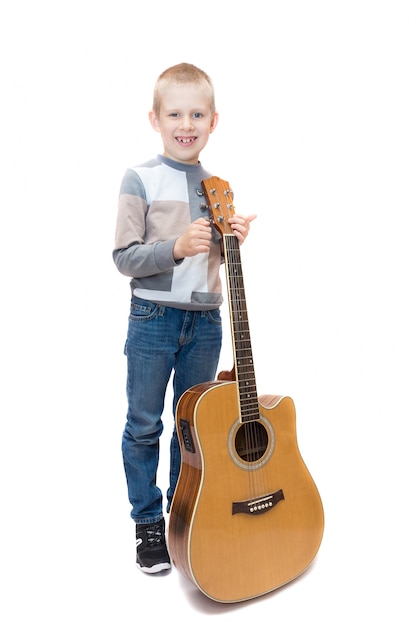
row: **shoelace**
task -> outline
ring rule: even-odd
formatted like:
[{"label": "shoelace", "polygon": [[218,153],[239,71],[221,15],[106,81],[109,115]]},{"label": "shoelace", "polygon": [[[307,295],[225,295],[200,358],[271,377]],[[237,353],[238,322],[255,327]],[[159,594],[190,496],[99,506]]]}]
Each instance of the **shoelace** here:
[{"label": "shoelace", "polygon": [[160,544],[160,543],[162,539],[162,534],[161,530],[159,526],[155,525],[146,529],[147,539],[148,544],[151,546]]}]

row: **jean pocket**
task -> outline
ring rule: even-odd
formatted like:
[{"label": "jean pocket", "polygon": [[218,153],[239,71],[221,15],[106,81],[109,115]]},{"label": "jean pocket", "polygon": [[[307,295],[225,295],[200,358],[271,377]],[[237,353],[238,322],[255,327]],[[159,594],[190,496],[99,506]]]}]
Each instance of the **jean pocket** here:
[{"label": "jean pocket", "polygon": [[215,309],[207,311],[206,310],[207,319],[213,324],[221,326],[222,322],[221,313],[220,309]]},{"label": "jean pocket", "polygon": [[133,296],[131,303],[130,310],[130,314],[129,319],[135,321],[143,321],[152,319],[157,314],[158,305],[154,303],[134,297]]}]

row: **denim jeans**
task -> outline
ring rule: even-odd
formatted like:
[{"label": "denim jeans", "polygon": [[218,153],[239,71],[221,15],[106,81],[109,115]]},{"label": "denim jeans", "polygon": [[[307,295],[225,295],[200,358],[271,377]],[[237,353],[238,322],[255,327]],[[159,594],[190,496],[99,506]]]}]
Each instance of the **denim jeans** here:
[{"label": "denim jeans", "polygon": [[[222,328],[220,310],[200,311],[189,311],[163,306],[132,296],[125,353],[127,357],[127,383],[126,388],[128,405],[127,420],[122,438],[122,450],[129,500],[132,506],[131,516],[136,523],[155,523],[163,517],[163,495],[156,483],[156,477],[159,460],[159,441],[163,428],[162,417],[167,386],[173,370],[173,415],[180,396],[193,385],[215,379],[222,339]],[[167,511],[169,511],[180,469],[180,448],[174,424],[170,447],[170,474],[167,495]]]}]

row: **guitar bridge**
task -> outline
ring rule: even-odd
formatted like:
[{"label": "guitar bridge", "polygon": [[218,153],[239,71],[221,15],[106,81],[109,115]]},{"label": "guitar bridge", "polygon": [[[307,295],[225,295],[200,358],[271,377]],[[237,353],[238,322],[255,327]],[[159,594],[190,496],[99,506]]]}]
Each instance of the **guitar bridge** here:
[{"label": "guitar bridge", "polygon": [[283,489],[281,489],[273,493],[254,500],[250,500],[234,502],[232,504],[232,514],[244,513],[251,515],[257,515],[265,513],[276,505],[280,501],[284,499]]}]

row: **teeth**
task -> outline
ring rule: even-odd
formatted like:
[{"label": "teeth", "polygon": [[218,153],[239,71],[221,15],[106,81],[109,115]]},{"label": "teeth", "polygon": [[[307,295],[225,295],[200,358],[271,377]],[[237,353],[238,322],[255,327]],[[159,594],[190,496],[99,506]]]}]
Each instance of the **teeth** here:
[{"label": "teeth", "polygon": [[193,140],[193,138],[180,138],[180,141],[183,143],[191,143]]}]

